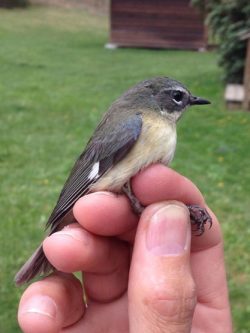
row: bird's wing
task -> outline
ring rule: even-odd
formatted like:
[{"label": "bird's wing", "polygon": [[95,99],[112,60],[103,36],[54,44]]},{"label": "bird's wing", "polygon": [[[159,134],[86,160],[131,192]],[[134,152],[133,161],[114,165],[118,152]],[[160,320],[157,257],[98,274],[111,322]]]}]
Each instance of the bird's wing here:
[{"label": "bird's wing", "polygon": [[99,178],[113,166],[122,159],[133,146],[137,140],[141,132],[142,124],[142,119],[140,114],[134,114],[136,115],[131,115],[121,121],[113,128],[108,128],[108,121],[103,122],[104,129],[102,131],[102,123],[97,129],[93,136],[90,140],[85,150],[80,156],[76,162],[62,190],[57,203],[47,223],[47,227],[51,225],[51,233],[57,231],[61,220],[71,209],[76,201],[82,196],[87,193],[91,185],[95,183]]}]

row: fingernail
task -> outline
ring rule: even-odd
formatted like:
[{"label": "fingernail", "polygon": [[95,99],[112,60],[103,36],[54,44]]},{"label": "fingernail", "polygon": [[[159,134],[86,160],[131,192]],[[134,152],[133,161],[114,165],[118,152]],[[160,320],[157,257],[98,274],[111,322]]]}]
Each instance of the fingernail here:
[{"label": "fingernail", "polygon": [[36,296],[31,298],[25,303],[25,304],[22,310],[22,313],[35,313],[40,315],[49,317],[55,320],[57,312],[57,308],[56,304],[53,299],[47,296]]},{"label": "fingernail", "polygon": [[99,192],[94,192],[90,194],[91,196],[96,195],[104,195],[113,197],[117,197],[115,196],[117,195],[111,192],[105,191],[97,191]]},{"label": "fingernail", "polygon": [[146,237],[147,247],[153,254],[158,255],[179,255],[183,253],[188,247],[190,240],[191,235],[189,221],[189,216],[187,212],[184,207],[179,206],[171,204],[160,209],[153,215],[149,224]]},{"label": "fingernail", "polygon": [[75,240],[79,241],[84,244],[89,244],[89,236],[87,232],[83,229],[79,227],[71,228],[70,227],[68,228],[66,227],[60,231],[57,232],[52,234],[50,237],[69,237],[74,239]]}]

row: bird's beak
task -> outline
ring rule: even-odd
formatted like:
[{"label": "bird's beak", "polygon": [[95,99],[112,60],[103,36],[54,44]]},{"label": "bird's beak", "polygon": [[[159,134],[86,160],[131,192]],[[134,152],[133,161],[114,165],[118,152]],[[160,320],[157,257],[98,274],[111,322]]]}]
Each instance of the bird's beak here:
[{"label": "bird's beak", "polygon": [[191,96],[190,99],[190,105],[200,105],[211,104],[211,102],[205,99],[199,97],[193,96]]}]

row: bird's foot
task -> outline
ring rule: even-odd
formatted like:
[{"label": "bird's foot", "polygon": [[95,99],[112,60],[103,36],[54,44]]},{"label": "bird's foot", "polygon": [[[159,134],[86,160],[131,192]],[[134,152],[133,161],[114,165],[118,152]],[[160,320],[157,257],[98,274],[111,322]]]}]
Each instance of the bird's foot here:
[{"label": "bird's foot", "polygon": [[191,224],[194,228],[193,231],[198,232],[196,236],[200,236],[204,233],[205,229],[205,224],[208,223],[209,225],[209,229],[211,228],[212,224],[212,219],[211,217],[205,208],[201,208],[200,206],[196,205],[187,205],[187,207],[189,210],[190,214],[190,218]]},{"label": "bird's foot", "polygon": [[143,211],[145,208],[140,202],[134,194],[131,187],[130,182],[127,182],[123,187],[122,189],[124,194],[126,195],[130,202],[133,212],[138,215],[141,215]]},{"label": "bird's foot", "polygon": [[[209,224],[209,229],[211,228],[212,224],[212,219],[211,217],[205,208],[203,208],[198,205],[186,205],[189,210],[190,214],[190,219],[192,227],[194,232],[197,232],[197,235],[200,236],[204,233],[205,229],[205,224]],[[132,209],[136,215],[141,215],[143,211],[145,208],[134,194],[131,188],[130,182],[127,182],[123,187],[123,193],[126,195],[130,202]]]}]

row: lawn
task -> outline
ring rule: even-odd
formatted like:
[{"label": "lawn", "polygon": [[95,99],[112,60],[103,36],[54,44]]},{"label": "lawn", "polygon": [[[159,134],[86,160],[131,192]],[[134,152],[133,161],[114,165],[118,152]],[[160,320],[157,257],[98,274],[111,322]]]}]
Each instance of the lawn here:
[{"label": "lawn", "polygon": [[250,230],[248,213],[250,186],[249,157],[250,127],[250,113],[238,111],[230,112],[225,109],[223,98],[223,86],[221,82],[221,73],[216,64],[216,54],[181,51],[131,49],[106,50],[104,46],[108,37],[108,23],[106,18],[92,15],[81,10],[44,8],[37,7],[24,10],[0,10],[0,121],[1,140],[0,144],[1,206],[2,231],[0,235],[0,333],[20,333],[15,318],[19,298],[23,288],[16,288],[13,282],[14,274],[43,238],[44,225],[73,162],[84,146],[102,114],[113,100],[134,83],[146,78],[159,75],[167,75],[182,81],[196,94],[210,99],[213,103],[210,107],[196,108],[187,114],[179,125],[177,153],[172,167],[191,179],[197,184],[204,194],[208,203],[220,218],[225,239],[225,252],[235,332],[246,333],[250,331],[250,287],[249,242]]}]

